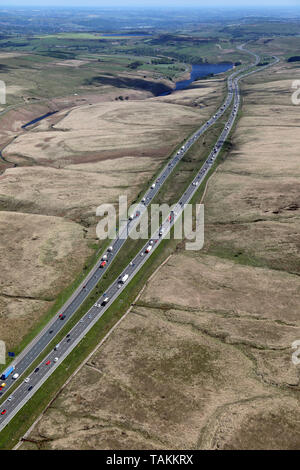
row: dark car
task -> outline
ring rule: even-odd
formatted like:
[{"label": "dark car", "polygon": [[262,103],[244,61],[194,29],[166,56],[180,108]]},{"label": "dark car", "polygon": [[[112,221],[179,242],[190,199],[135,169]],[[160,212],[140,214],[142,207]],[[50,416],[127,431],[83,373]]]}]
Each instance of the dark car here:
[{"label": "dark car", "polygon": [[28,391],[31,391],[33,388],[32,384],[28,389]]},{"label": "dark car", "polygon": [[37,373],[39,371],[39,367],[37,367],[34,372]]},{"label": "dark car", "polygon": [[49,334],[52,334],[53,332],[53,330],[51,330],[50,329]]}]

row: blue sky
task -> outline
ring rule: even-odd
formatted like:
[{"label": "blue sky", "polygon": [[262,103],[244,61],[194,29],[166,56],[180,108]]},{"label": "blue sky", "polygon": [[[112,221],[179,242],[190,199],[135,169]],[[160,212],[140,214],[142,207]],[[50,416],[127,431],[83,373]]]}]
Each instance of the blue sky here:
[{"label": "blue sky", "polygon": [[31,6],[47,7],[45,6],[61,7],[65,6],[70,7],[111,7],[115,6],[118,7],[122,6],[126,7],[130,6],[147,7],[183,7],[190,6],[202,8],[213,7],[236,7],[239,9],[246,7],[258,8],[263,7],[270,7],[270,8],[300,6],[300,0],[216,0],[187,0],[42,0],[10,0],[9,2],[4,0],[2,4],[13,6],[15,5],[24,7]]}]

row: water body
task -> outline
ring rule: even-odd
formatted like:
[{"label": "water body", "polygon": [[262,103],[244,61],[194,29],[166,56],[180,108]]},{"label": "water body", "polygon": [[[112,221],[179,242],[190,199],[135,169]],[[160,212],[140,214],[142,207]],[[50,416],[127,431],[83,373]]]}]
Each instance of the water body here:
[{"label": "water body", "polygon": [[23,125],[22,128],[25,128],[36,123],[37,122],[38,122],[52,115],[57,113],[59,111],[54,111],[52,112],[48,112],[48,113],[41,116]]},{"label": "water body", "polygon": [[[211,74],[215,74],[225,72],[233,67],[233,64],[228,62],[222,62],[224,63],[212,64],[207,64],[207,63],[192,65],[192,68],[189,79],[176,82],[175,89],[167,91],[160,93],[161,89],[166,88],[165,84],[157,85],[160,90],[155,92],[152,85],[148,86],[148,82],[144,80],[136,80],[131,83],[131,82],[123,84],[123,88],[132,88],[145,89],[150,86],[150,90],[154,93],[155,96],[165,96],[170,94],[177,90],[182,90],[188,87],[192,83],[196,80],[210,75]],[[27,123],[22,126],[23,129],[40,121],[58,112],[59,111],[54,111],[43,115]],[[114,83],[115,86],[122,86],[122,83]],[[143,33],[130,33],[132,34],[139,35]],[[102,76],[102,84],[104,79]]]},{"label": "water body", "polygon": [[220,73],[225,72],[230,69],[233,68],[233,64],[229,62],[221,62],[223,63],[213,64],[205,63],[192,65],[192,68],[189,79],[183,80],[177,82],[174,90],[170,92],[166,92],[161,94],[160,96],[164,96],[172,93],[173,91],[186,89],[190,84],[197,80],[208,76],[212,74],[216,74]]}]

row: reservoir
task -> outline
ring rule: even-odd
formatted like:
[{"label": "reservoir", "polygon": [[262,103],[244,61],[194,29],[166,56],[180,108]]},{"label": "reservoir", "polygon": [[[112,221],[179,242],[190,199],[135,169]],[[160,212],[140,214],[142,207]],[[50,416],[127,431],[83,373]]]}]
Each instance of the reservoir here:
[{"label": "reservoir", "polygon": [[189,79],[183,80],[176,82],[175,89],[169,92],[162,93],[160,96],[164,96],[170,94],[174,91],[178,90],[182,90],[188,87],[192,83],[196,80],[209,76],[211,74],[216,74],[224,72],[233,68],[233,63],[229,62],[221,62],[223,63],[213,64],[205,63],[192,65],[192,68]]}]

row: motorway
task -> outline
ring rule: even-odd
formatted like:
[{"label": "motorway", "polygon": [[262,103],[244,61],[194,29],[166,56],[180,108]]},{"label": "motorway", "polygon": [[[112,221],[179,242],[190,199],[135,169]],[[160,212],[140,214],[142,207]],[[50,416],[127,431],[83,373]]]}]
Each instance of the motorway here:
[{"label": "motorway", "polygon": [[[32,362],[48,345],[64,326],[66,322],[70,319],[86,299],[101,279],[120,250],[131,232],[138,224],[148,207],[178,163],[189,149],[193,143],[211,127],[224,113],[230,105],[233,96],[232,85],[233,77],[239,72],[236,72],[228,78],[228,86],[229,92],[225,101],[213,117],[208,121],[186,141],[179,151],[175,153],[164,167],[156,179],[154,188],[150,186],[135,209],[135,214],[140,214],[131,221],[126,216],[126,223],[121,226],[116,238],[111,244],[112,250],[102,253],[102,258],[107,256],[107,263],[104,268],[100,268],[102,260],[101,257],[93,268],[72,295],[55,316],[18,356],[11,365],[15,365],[15,372],[20,375],[24,373]],[[1,394],[7,393],[14,382],[10,376],[6,381],[6,386]],[[59,320],[59,315],[64,315],[64,320]]]},{"label": "motorway", "polygon": [[[190,201],[207,175],[215,161],[233,125],[239,109],[240,97],[238,82],[241,78],[261,70],[277,62],[277,57],[273,63],[247,73],[241,73],[260,62],[258,56],[240,46],[240,49],[250,53],[255,57],[255,63],[237,71],[228,77],[228,94],[226,100],[213,117],[188,139],[183,147],[174,154],[170,162],[165,166],[156,180],[154,187],[150,187],[135,210],[139,215],[132,220],[128,219],[112,245],[112,251],[106,251],[107,265],[99,270],[101,259],[96,265],[76,291],[55,317],[18,357],[13,363],[15,367],[14,373],[23,374],[65,325],[66,320],[71,318],[99,281],[125,242],[129,234],[138,223],[143,214],[169,175],[186,152],[201,135],[221,117],[234,99],[233,107],[227,122],[214,147],[199,171],[171,212],[140,251],[131,261],[120,276],[116,279],[94,305],[78,322],[61,342],[56,350],[51,351],[28,377],[28,381],[23,381],[5,401],[1,406],[0,412],[6,410],[4,415],[0,414],[0,431],[4,428],[14,416],[41,386],[84,337],[126,287],[128,283],[141,268],[160,244],[182,213],[185,205]],[[11,375],[6,380],[5,392],[15,383]],[[126,274],[128,277],[125,282],[120,281]],[[59,314],[65,315],[65,320],[60,320]],[[152,245],[151,251],[146,254],[146,249]]]}]

